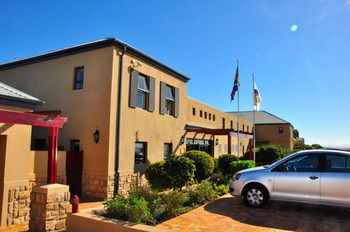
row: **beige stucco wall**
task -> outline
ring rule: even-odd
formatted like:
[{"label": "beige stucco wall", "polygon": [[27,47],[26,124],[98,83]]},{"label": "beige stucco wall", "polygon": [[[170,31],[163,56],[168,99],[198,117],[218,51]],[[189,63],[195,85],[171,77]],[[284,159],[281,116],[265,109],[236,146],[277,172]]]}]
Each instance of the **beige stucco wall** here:
[{"label": "beige stucco wall", "polygon": [[[264,144],[264,143],[280,145],[282,147],[286,149],[293,150],[293,127],[289,124],[265,124],[267,125],[258,124],[256,127],[256,143],[259,144]],[[279,127],[283,127],[283,132],[281,135],[279,132]]]},{"label": "beige stucco wall", "polygon": [[[207,128],[216,129],[223,129],[223,118],[225,118],[225,129],[231,129],[231,120],[232,122],[232,129],[237,130],[238,117],[221,111],[217,109],[199,101],[192,98],[187,97],[187,124],[189,125]],[[192,132],[187,134],[187,138],[205,139],[214,140],[219,139],[219,144],[214,146],[214,156],[216,157],[222,154],[228,154],[228,136],[214,136],[210,135],[196,134]],[[246,120],[240,119],[240,131],[243,131],[243,127],[245,132],[252,133],[252,123]],[[238,155],[238,140],[237,136],[231,136],[231,154]],[[249,139],[247,138],[240,137],[240,144],[241,144],[239,157],[245,151],[246,151],[249,144]],[[195,115],[193,115],[193,107],[195,110]],[[200,111],[202,111],[202,117],[200,117]],[[211,115],[211,119],[209,119],[209,112]],[[205,113],[207,114],[207,118],[205,118]],[[215,122],[213,116],[213,115],[215,115]]]},{"label": "beige stucco wall", "polygon": [[[179,148],[184,146],[179,144],[181,137],[184,133],[184,129],[186,122],[186,83],[167,74],[135,57],[126,54],[124,58],[122,93],[121,135],[121,147],[119,155],[119,170],[121,174],[135,171],[143,169],[140,167],[134,167],[135,145],[135,141],[147,142],[147,161],[150,163],[164,159],[164,143],[173,143],[173,148],[175,153],[179,153]],[[153,113],[142,109],[129,107],[130,70],[130,64],[131,58],[140,61],[143,65],[134,69],[141,73],[155,78],[155,109]],[[179,118],[168,115],[164,115],[160,114],[160,81],[164,82],[179,89]],[[112,95],[112,99],[116,99],[116,92]],[[118,59],[116,50],[115,60],[119,60]],[[113,73],[117,76],[117,71]],[[118,61],[113,63],[117,65]]]},{"label": "beige stucco wall", "polygon": [[[0,228],[6,225],[9,189],[14,186],[21,186],[29,184],[28,173],[28,165],[30,154],[30,148],[31,126],[6,124],[0,123],[0,198],[0,207],[1,213]],[[0,104],[0,110],[6,110],[22,112],[29,111],[28,109]]]},{"label": "beige stucco wall", "polygon": [[[0,81],[41,99],[47,102],[37,109],[40,110],[51,110],[62,109],[62,116],[68,117],[68,121],[63,128],[59,130],[59,144],[64,146],[68,151],[71,139],[79,139],[81,148],[84,152],[84,161],[83,172],[92,174],[107,175],[108,165],[108,153],[114,153],[113,140],[110,144],[110,136],[111,98],[111,89],[117,87],[112,82],[112,57],[113,51],[112,47],[107,47],[37,63],[3,71],[0,72]],[[84,87],[80,90],[73,90],[74,67],[84,66]],[[93,133],[98,127],[101,139],[97,145],[93,140]],[[47,138],[47,129],[34,133],[34,137]]]}]

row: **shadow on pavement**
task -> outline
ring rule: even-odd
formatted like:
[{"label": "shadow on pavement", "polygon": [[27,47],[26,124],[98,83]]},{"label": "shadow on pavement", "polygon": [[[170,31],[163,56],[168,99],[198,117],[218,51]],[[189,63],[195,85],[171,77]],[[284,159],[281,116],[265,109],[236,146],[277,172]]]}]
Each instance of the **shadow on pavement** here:
[{"label": "shadow on pavement", "polygon": [[315,231],[319,232],[324,231],[350,231],[350,213],[349,209],[325,206],[304,204],[283,202],[268,202],[264,208],[258,209],[248,208],[241,199],[232,197],[224,197],[206,205],[204,209],[210,212],[226,216],[242,223],[247,224],[264,227],[278,229],[296,231]]}]

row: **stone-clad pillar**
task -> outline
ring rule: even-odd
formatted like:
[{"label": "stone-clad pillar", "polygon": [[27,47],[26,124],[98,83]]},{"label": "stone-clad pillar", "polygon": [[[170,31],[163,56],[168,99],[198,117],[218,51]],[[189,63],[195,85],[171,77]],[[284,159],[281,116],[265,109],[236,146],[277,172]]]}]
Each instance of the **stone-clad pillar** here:
[{"label": "stone-clad pillar", "polygon": [[69,186],[65,185],[57,184],[51,184],[38,187],[34,187],[31,196],[31,201],[30,216],[29,227],[30,231],[36,231],[40,232],[45,231],[64,231],[66,227],[67,212],[69,208],[70,204],[70,199]]}]

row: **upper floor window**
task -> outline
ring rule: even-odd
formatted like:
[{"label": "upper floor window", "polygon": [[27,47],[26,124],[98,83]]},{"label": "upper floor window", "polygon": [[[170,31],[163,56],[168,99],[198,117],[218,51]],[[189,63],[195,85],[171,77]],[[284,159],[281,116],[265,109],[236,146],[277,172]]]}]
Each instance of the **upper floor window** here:
[{"label": "upper floor window", "polygon": [[249,126],[247,126],[247,130],[248,134],[250,131],[249,130]]},{"label": "upper floor window", "polygon": [[196,109],[194,108],[192,108],[192,113],[194,117],[196,114]]},{"label": "upper floor window", "polygon": [[211,120],[211,113],[209,113],[209,120]]},{"label": "upper floor window", "polygon": [[143,75],[139,74],[138,78],[138,82],[137,101],[137,106],[138,108],[147,109],[148,107],[149,88],[149,84],[148,77],[147,77]]},{"label": "upper floor window", "polygon": [[222,128],[225,129],[225,118],[222,118]]},{"label": "upper floor window", "polygon": [[214,113],[213,115],[213,121],[215,121],[216,120],[215,115]]},{"label": "upper floor window", "polygon": [[242,124],[242,132],[245,132],[245,126],[246,125]]},{"label": "upper floor window", "polygon": [[233,122],[234,121],[230,120],[230,128],[233,129]]},{"label": "upper floor window", "polygon": [[74,69],[74,82],[73,89],[76,90],[83,89],[84,75],[84,67],[78,67]]},{"label": "upper floor window", "polygon": [[204,112],[204,118],[207,119],[207,112]]},{"label": "upper floor window", "polygon": [[170,115],[174,115],[175,105],[174,88],[168,85],[166,85],[166,97],[165,95],[166,101],[166,113]]},{"label": "upper floor window", "polygon": [[200,117],[203,117],[203,112],[204,111],[200,110]]},{"label": "upper floor window", "polygon": [[279,134],[283,134],[283,127],[279,127]]}]

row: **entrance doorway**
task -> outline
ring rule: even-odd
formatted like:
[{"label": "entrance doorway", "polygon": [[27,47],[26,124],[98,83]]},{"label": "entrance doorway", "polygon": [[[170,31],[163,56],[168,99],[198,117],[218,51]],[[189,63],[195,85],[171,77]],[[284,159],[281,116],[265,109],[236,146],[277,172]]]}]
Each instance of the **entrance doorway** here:
[{"label": "entrance doorway", "polygon": [[213,156],[213,142],[212,140],[196,139],[191,139],[187,138],[186,141],[186,149],[187,151],[192,150],[198,150],[203,151]]},{"label": "entrance doorway", "polygon": [[69,185],[71,196],[76,195],[81,196],[82,182],[83,159],[83,151],[67,151],[66,156],[66,169],[67,185]]}]

